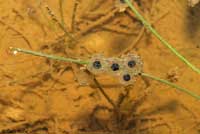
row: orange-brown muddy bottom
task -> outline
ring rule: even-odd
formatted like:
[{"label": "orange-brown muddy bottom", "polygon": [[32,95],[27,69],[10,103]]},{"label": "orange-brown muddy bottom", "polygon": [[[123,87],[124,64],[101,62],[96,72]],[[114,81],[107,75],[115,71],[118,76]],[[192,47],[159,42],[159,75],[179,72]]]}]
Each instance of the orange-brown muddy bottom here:
[{"label": "orange-brown muddy bottom", "polygon": [[[105,134],[200,134],[200,102],[185,94],[160,83],[144,78],[138,77],[136,82],[131,86],[124,86],[119,83],[117,79],[110,76],[104,75],[96,76],[96,79],[99,83],[94,82],[94,76],[88,73],[80,66],[76,65],[23,54],[11,55],[8,51],[8,47],[18,47],[68,57],[74,57],[83,59],[87,59],[94,54],[101,53],[109,57],[132,53],[140,55],[144,63],[144,72],[167,79],[200,95],[200,85],[199,87],[200,76],[194,72],[183,63],[165,47],[148,31],[144,28],[132,12],[125,6],[120,4],[114,0],[8,0],[0,0],[0,134]],[[183,55],[196,66],[200,67],[200,4],[190,8],[186,0],[135,0],[136,7],[158,31],[166,39]],[[103,89],[115,105],[115,108],[103,95],[99,89]],[[67,32],[65,37],[61,26],[64,26]]]}]

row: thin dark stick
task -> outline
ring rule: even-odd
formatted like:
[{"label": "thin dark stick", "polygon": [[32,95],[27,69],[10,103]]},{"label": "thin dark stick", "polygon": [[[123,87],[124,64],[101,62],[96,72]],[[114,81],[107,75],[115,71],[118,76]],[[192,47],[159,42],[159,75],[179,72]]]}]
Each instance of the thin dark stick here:
[{"label": "thin dark stick", "polygon": [[74,2],[74,4],[72,16],[71,28],[74,33],[76,22],[75,21],[76,17],[76,13],[78,5],[78,1],[76,0]]},{"label": "thin dark stick", "polygon": [[101,86],[97,79],[95,78],[94,77],[94,81],[96,85],[99,90],[110,104],[115,108],[113,109],[118,109],[118,108],[113,101],[114,100],[109,99],[111,98],[109,97]]},{"label": "thin dark stick", "polygon": [[7,26],[7,28],[13,31],[17,34],[23,38],[21,39],[25,39],[24,40],[27,44],[30,49],[32,49],[31,43],[29,41],[24,35],[17,30],[11,26],[7,24],[1,20],[0,19],[0,23],[5,26]]},{"label": "thin dark stick", "polygon": [[65,32],[65,36],[67,36],[72,40],[76,42],[76,41],[73,36],[72,36],[70,32],[68,32],[64,25],[61,23],[59,21],[53,12],[48,6],[47,4],[46,6],[46,10],[47,8],[48,13],[53,21],[57,23],[60,29],[63,30],[64,34]]},{"label": "thin dark stick", "polygon": [[64,19],[63,6],[64,0],[59,0],[59,8],[60,12],[61,22],[64,28],[65,28],[65,23]]}]

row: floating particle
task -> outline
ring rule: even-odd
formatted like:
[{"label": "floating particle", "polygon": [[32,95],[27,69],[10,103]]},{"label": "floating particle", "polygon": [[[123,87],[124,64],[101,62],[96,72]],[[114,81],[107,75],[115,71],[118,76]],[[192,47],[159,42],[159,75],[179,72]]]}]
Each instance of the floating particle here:
[{"label": "floating particle", "polygon": [[18,53],[18,51],[12,47],[10,47],[7,49],[7,53],[11,55],[17,55]]},{"label": "floating particle", "polygon": [[19,52],[15,50],[13,52],[14,56],[15,55]]},{"label": "floating particle", "polygon": [[115,3],[115,7],[119,9],[119,12],[124,12],[128,6],[125,2],[124,0],[116,0]]}]

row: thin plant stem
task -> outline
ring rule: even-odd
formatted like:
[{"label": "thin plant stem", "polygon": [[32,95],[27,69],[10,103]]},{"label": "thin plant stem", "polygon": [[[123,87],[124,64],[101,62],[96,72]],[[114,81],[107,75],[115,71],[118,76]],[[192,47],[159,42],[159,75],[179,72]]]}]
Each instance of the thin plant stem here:
[{"label": "thin plant stem", "polygon": [[39,52],[29,50],[18,48],[11,48],[11,51],[15,53],[16,52],[21,52],[23,53],[32,55],[37,56],[43,57],[55,60],[67,62],[79,64],[83,65],[88,64],[89,64],[89,61],[85,61],[78,59],[67,58],[53,55],[46,54]]},{"label": "thin plant stem", "polygon": [[[23,53],[32,55],[37,56],[43,57],[55,60],[67,62],[74,63],[78,64],[85,65],[89,64],[89,61],[82,60],[78,59],[67,58],[53,55],[46,54],[39,52],[29,50],[18,48],[10,48],[11,50],[14,54],[18,52],[22,52]],[[163,79],[157,77],[146,73],[141,73],[141,76],[143,76],[157,81],[165,84],[176,89],[189,95],[199,100],[200,100],[200,96],[189,90],[185,88],[183,88],[175,84]],[[99,85],[98,81],[96,79],[95,82],[100,90],[108,101],[116,108],[116,106],[113,102]]]},{"label": "thin plant stem", "polygon": [[156,77],[152,75],[146,73],[142,73],[141,75],[148,78],[155,80],[162,83],[174,88],[191,96],[197,99],[198,100],[200,100],[200,96],[193,92],[185,88],[179,86],[166,80]]},{"label": "thin plant stem", "polygon": [[47,4],[46,6],[46,10],[47,8],[48,13],[51,17],[52,20],[57,23],[60,29],[64,31],[62,32],[64,32],[66,36],[68,36],[71,40],[76,42],[76,41],[73,36],[72,36],[70,32],[69,33],[65,27],[65,25],[64,25],[60,22],[59,21],[54,13],[48,6]]},{"label": "thin plant stem", "polygon": [[159,39],[163,45],[164,45],[168,48],[181,60],[194,71],[198,73],[199,75],[200,73],[200,69],[195,66],[191,63],[183,56],[174,48],[173,48],[171,44],[162,37],[151,25],[137,10],[129,0],[124,0],[127,4],[137,17],[149,31]]},{"label": "thin plant stem", "polygon": [[61,22],[64,28],[65,28],[65,23],[64,19],[63,6],[64,0],[59,0],[59,8],[60,12]]}]

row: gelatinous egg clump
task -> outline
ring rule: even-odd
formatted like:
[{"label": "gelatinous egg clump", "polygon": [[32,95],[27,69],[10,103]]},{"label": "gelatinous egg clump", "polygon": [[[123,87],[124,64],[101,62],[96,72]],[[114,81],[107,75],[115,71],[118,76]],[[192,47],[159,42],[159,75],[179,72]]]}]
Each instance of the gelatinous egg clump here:
[{"label": "gelatinous egg clump", "polygon": [[105,56],[99,55],[94,55],[90,60],[89,64],[87,65],[87,69],[92,73],[96,75],[105,73],[118,77],[121,83],[127,85],[133,84],[135,80],[136,76],[138,76],[141,72],[142,74],[143,65],[142,61],[139,56],[131,54],[129,54],[118,58],[114,57],[108,58],[103,57]]}]

